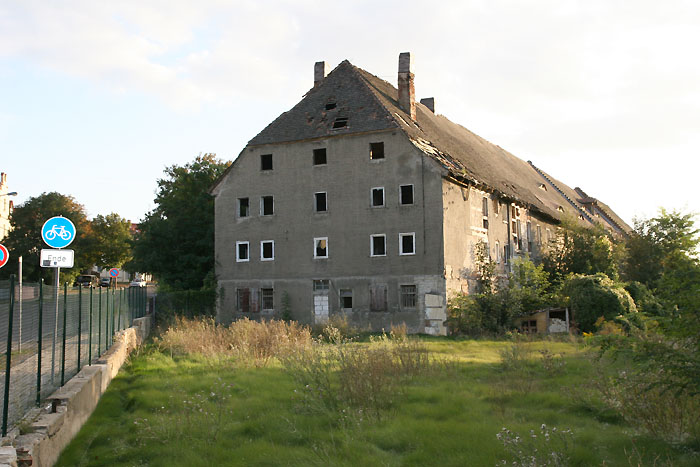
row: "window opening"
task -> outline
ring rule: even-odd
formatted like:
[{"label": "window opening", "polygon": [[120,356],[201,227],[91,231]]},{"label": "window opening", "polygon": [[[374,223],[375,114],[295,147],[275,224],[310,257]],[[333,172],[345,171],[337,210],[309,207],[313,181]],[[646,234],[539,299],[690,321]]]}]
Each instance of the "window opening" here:
[{"label": "window opening", "polygon": [[327,210],[327,193],[325,192],[318,192],[314,194],[315,202],[315,211],[318,212],[326,212]]},{"label": "window opening", "polygon": [[538,224],[536,228],[537,240],[537,244],[540,245],[542,244],[542,237],[541,226],[539,225]]},{"label": "window opening", "polygon": [[413,185],[400,185],[400,205],[410,205],[414,204],[414,189]]},{"label": "window opening", "polygon": [[249,261],[249,242],[245,241],[237,241],[236,244],[236,262],[245,262]]},{"label": "window opening", "polygon": [[495,245],[496,259],[496,263],[499,264],[500,264],[501,260],[501,255],[500,242],[496,241]]},{"label": "window opening", "polygon": [[338,105],[334,102],[330,102],[325,105],[325,110],[331,110],[336,108],[337,106]]},{"label": "window opening", "polygon": [[327,280],[313,280],[313,291],[315,292],[319,292],[328,291],[329,289],[329,280],[325,279]]},{"label": "window opening", "polygon": [[273,168],[273,163],[272,154],[262,154],[261,156],[260,154],[261,166],[261,170],[265,171],[268,170],[272,170]]},{"label": "window opening", "polygon": [[261,288],[261,300],[262,310],[269,311],[274,309],[274,292],[273,288]]},{"label": "window opening", "polygon": [[328,258],[328,240],[326,236],[321,238],[314,238],[314,258]]},{"label": "window opening", "polygon": [[372,188],[372,207],[383,207],[384,205],[384,188],[382,187]]},{"label": "window opening", "polygon": [[378,234],[376,235],[371,235],[371,256],[386,256],[386,234]]},{"label": "window opening", "polygon": [[246,313],[259,312],[257,295],[254,290],[252,290],[249,288],[238,288],[237,291],[237,308],[239,312]]},{"label": "window opening", "polygon": [[416,308],[417,301],[416,298],[416,285],[400,285],[401,307],[405,309]]},{"label": "window opening", "polygon": [[370,311],[387,311],[387,289],[386,285],[374,285],[370,286]]},{"label": "window opening", "polygon": [[376,142],[374,143],[370,143],[370,160],[384,159],[385,155],[384,150],[384,142]]},{"label": "window opening", "polygon": [[345,310],[351,310],[353,306],[352,303],[352,289],[340,289],[340,307]]},{"label": "window opening", "polygon": [[400,255],[411,255],[415,254],[415,233],[400,233],[399,235]]},{"label": "window opening", "polygon": [[274,240],[269,240],[267,241],[261,241],[261,261],[269,261],[274,260]]},{"label": "window opening", "polygon": [[327,155],[326,148],[321,148],[317,149],[313,149],[313,165],[323,165],[327,164]]},{"label": "window opening", "polygon": [[332,127],[333,129],[337,129],[345,127],[347,127],[348,122],[348,118],[346,117],[337,117],[333,123]]},{"label": "window opening", "polygon": [[245,197],[247,198],[239,198],[238,201],[238,214],[240,218],[248,217],[250,215],[249,210],[249,198]]},{"label": "window opening", "polygon": [[273,196],[264,196],[262,197],[261,198],[261,215],[265,216],[269,215],[273,215],[274,211],[274,207]]},{"label": "window opening", "polygon": [[527,221],[526,233],[527,237],[528,251],[532,252],[533,248],[533,244],[532,231],[531,222]]}]

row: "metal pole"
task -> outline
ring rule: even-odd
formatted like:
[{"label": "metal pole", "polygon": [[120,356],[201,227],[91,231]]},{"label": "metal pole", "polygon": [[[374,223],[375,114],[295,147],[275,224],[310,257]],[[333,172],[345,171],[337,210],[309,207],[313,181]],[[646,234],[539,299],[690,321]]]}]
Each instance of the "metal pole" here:
[{"label": "metal pole", "polygon": [[98,295],[98,356],[101,355],[101,349],[102,315],[102,287],[100,287]]},{"label": "metal pole", "polygon": [[3,408],[2,431],[2,435],[3,437],[7,435],[7,428],[9,404],[10,376],[11,372],[12,333],[13,323],[15,276],[11,274],[10,279],[10,295],[8,321],[9,322],[8,331],[6,353],[6,365],[5,378],[4,395]]},{"label": "metal pole", "polygon": [[116,285],[114,290],[113,288],[112,299],[112,311],[111,332],[111,336],[113,337],[115,333],[115,307],[116,301],[115,303],[116,289]]},{"label": "metal pole", "polygon": [[19,275],[19,312],[18,347],[18,352],[21,352],[22,342],[22,308],[23,298],[22,294],[23,290],[23,278],[22,280],[23,275],[22,272],[23,260],[21,255],[18,259],[19,265],[18,269]]},{"label": "metal pole", "polygon": [[82,284],[79,284],[79,292],[78,315],[78,340],[77,345],[78,352],[77,359],[77,370],[79,373],[81,366],[80,367],[81,356],[81,345],[82,335],[81,331],[82,331],[81,327],[82,315]]},{"label": "metal pole", "polygon": [[64,284],[64,296],[63,319],[62,347],[62,351],[61,356],[62,356],[61,367],[61,386],[63,386],[65,382],[65,364],[66,356],[65,352],[66,338],[67,316],[67,281]]},{"label": "metal pole", "polygon": [[55,359],[57,339],[58,328],[59,306],[59,281],[60,267],[55,269],[55,279],[54,283],[55,291],[55,308],[53,341],[52,350],[51,373],[51,383],[54,384],[55,372]]},{"label": "metal pole", "polygon": [[37,361],[37,374],[36,397],[36,405],[39,406],[41,398],[41,382],[42,360],[42,353],[43,331],[42,327],[43,315],[43,285],[44,281],[42,278],[39,283],[39,298],[38,321],[38,331],[37,346],[38,350]]},{"label": "metal pole", "polygon": [[88,365],[91,365],[92,359],[92,332],[93,310],[93,288],[91,285],[90,290],[89,325],[89,335],[88,344],[89,348],[88,353]]}]

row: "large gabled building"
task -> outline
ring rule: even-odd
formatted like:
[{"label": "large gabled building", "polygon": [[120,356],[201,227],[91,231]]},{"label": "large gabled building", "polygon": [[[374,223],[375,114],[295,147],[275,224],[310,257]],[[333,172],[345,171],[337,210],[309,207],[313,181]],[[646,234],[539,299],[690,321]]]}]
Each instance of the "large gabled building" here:
[{"label": "large gabled building", "polygon": [[315,64],[314,85],[297,105],[281,115],[251,140],[211,190],[215,198],[216,234],[216,270],[219,287],[218,320],[225,323],[240,317],[280,316],[285,311],[303,323],[324,323],[332,314],[343,313],[355,324],[377,330],[404,322],[411,332],[445,333],[446,302],[451,293],[474,289],[474,246],[485,241],[499,270],[504,273],[513,257],[526,254],[538,255],[563,218],[572,218],[584,225],[600,224],[622,234],[630,228],[606,206],[577,188],[572,190],[531,163],[522,160],[435,112],[433,98],[416,101],[409,53],[399,56],[398,88],[344,60],[329,75],[323,61]]}]

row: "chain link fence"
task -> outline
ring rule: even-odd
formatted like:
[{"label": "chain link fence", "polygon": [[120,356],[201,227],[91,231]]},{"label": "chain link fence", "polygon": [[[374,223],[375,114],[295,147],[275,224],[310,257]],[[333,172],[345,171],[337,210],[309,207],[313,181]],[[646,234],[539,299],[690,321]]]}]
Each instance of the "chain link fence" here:
[{"label": "chain link fence", "polygon": [[115,333],[131,326],[133,319],[145,316],[148,305],[149,288],[143,287],[117,288],[69,287],[67,283],[58,288],[41,283],[23,284],[21,289],[12,275],[9,281],[0,281],[0,353],[0,394],[3,400],[2,413],[2,436],[7,435],[7,429],[21,419],[27,411],[64,384],[85,366],[93,363],[111,346]]}]

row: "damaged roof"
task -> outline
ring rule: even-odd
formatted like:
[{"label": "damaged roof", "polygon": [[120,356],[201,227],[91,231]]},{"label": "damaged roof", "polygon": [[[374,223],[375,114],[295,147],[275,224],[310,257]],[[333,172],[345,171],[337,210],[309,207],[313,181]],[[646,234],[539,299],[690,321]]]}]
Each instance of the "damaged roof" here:
[{"label": "damaged roof", "polygon": [[[473,184],[525,205],[555,220],[561,220],[566,216],[584,224],[599,222],[585,209],[583,197],[567,185],[554,179],[531,163],[526,162],[441,115],[437,115],[416,101],[416,121],[398,104],[398,91],[392,84],[357,67],[345,60],[305,95],[303,99],[290,110],[283,113],[249,142],[248,146],[279,143],[382,130],[401,129],[416,147],[447,170],[448,177],[458,182]],[[597,205],[622,232],[630,232],[629,226],[599,201]]]}]

